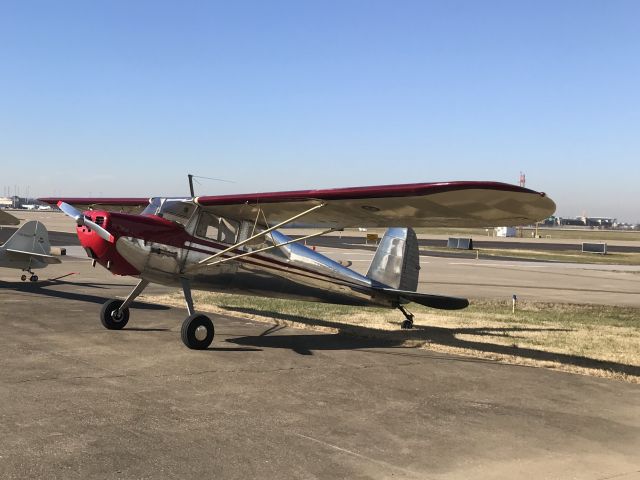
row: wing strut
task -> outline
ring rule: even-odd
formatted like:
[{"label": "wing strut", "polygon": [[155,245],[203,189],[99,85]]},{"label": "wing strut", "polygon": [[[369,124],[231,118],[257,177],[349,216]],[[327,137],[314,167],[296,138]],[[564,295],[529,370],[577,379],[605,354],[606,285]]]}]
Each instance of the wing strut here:
[{"label": "wing strut", "polygon": [[200,266],[203,264],[207,264],[213,260],[228,252],[236,249],[258,238],[265,236],[271,232],[308,214],[327,205],[324,203],[320,203],[292,217],[281,222],[258,233],[221,251],[202,260],[193,266],[192,268]]}]

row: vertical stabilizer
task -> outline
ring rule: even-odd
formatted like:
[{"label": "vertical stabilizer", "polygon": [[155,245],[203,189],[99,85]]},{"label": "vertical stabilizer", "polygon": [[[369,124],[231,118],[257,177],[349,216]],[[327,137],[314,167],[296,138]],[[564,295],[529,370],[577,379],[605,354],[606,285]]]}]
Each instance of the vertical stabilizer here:
[{"label": "vertical stabilizer", "polygon": [[29,221],[17,230],[5,243],[1,248],[23,252],[27,252],[44,255],[50,255],[50,244],[47,230],[41,222],[35,221]]},{"label": "vertical stabilizer", "polygon": [[418,244],[416,234],[412,228],[389,228],[380,242],[367,274],[368,278],[395,289],[409,291],[417,291],[420,266]]}]

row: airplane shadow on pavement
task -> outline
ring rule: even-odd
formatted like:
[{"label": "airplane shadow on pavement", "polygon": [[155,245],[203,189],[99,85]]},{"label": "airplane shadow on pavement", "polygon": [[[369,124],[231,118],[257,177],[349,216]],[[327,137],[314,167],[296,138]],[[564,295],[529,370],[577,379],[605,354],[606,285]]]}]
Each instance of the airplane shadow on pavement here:
[{"label": "airplane shadow on pavement", "polygon": [[466,349],[489,353],[508,355],[539,361],[548,361],[580,367],[601,369],[623,374],[640,376],[640,367],[615,362],[592,359],[588,357],[544,351],[535,349],[458,338],[457,335],[476,335],[485,339],[491,336],[501,336],[509,332],[571,331],[569,329],[551,328],[510,327],[448,328],[416,325],[410,330],[386,331],[293,315],[276,312],[267,312],[249,308],[226,307],[228,311],[271,317],[275,320],[291,321],[303,324],[337,329],[340,334],[284,335],[270,335],[284,327],[278,326],[272,327],[258,337],[239,337],[226,340],[229,342],[249,346],[271,348],[287,348],[306,355],[311,355],[314,350],[359,349],[382,347],[400,347],[411,348],[406,345],[412,341]]},{"label": "airplane shadow on pavement", "polygon": [[[47,287],[62,285],[77,285],[91,288],[102,289],[111,286],[124,286],[121,284],[109,284],[75,283],[54,279],[35,282],[10,282],[0,281],[0,289],[11,289],[18,292],[36,293],[40,295],[64,299],[73,300],[98,304],[102,304],[110,297],[106,297],[82,293],[77,293],[72,291],[52,289]],[[170,307],[162,305],[146,303],[134,301],[130,308],[138,309],[157,310],[168,310]]]}]

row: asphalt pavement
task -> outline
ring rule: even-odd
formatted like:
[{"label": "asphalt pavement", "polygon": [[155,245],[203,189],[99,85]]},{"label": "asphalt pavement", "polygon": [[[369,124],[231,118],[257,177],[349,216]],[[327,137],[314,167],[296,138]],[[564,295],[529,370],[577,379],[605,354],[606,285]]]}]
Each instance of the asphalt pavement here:
[{"label": "asphalt pavement", "polygon": [[[405,348],[386,341],[278,327],[225,315],[215,318],[216,337],[209,351],[189,351],[179,340],[179,328],[187,310],[138,303],[132,310],[130,322],[123,331],[105,331],[98,320],[99,305],[109,297],[126,295],[136,282],[90,267],[88,260],[72,257],[41,272],[39,284],[18,282],[12,270],[0,271],[0,479],[259,478],[263,479],[408,478],[425,479],[516,478],[632,479],[640,477],[640,387],[628,383]],[[167,291],[162,287],[153,287],[152,294]]]}]

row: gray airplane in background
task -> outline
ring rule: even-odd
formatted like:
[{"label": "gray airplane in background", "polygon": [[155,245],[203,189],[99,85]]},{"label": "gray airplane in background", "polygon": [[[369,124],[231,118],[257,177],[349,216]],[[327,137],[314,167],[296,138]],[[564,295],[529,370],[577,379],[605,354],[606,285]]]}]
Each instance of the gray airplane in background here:
[{"label": "gray airplane in background", "polygon": [[19,225],[20,221],[19,219],[8,213],[2,210],[0,210],[0,225]]},{"label": "gray airplane in background", "polygon": [[33,282],[38,281],[38,276],[33,273],[31,269],[38,269],[45,268],[47,265],[61,263],[59,258],[50,255],[50,244],[48,236],[48,232],[43,224],[38,221],[29,221],[17,230],[0,248],[0,267],[7,268],[19,269],[30,274],[29,278],[25,273],[21,275],[22,282],[28,279]]}]

